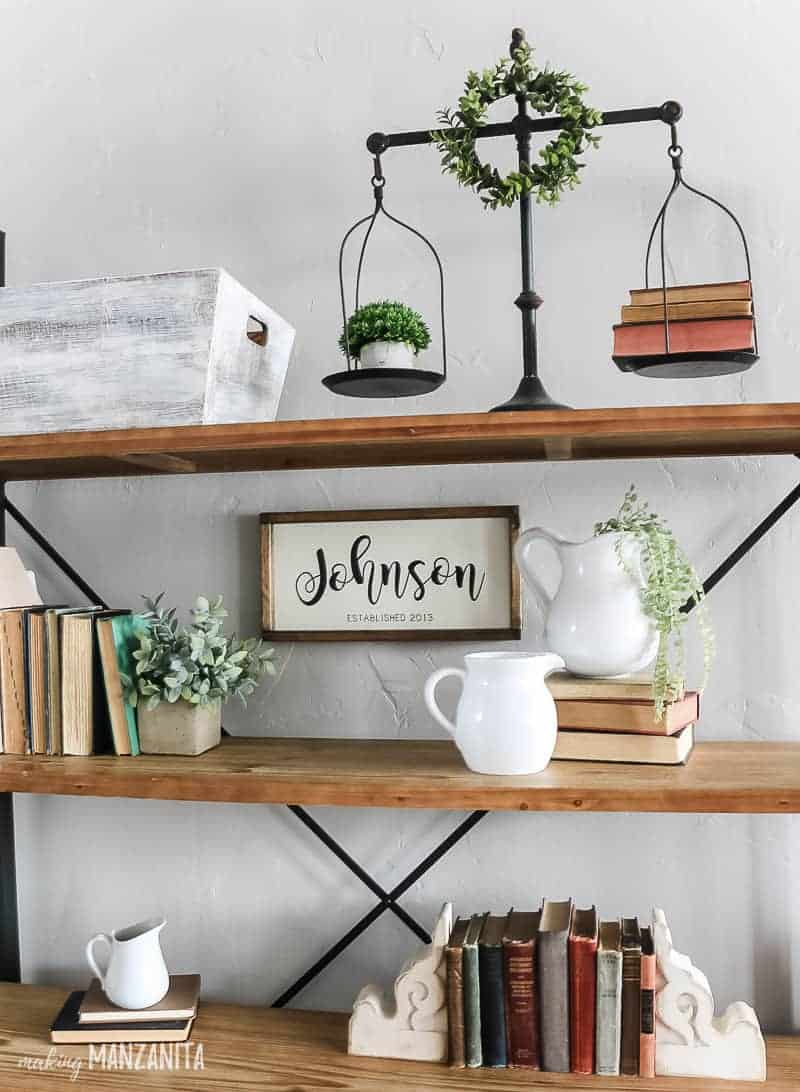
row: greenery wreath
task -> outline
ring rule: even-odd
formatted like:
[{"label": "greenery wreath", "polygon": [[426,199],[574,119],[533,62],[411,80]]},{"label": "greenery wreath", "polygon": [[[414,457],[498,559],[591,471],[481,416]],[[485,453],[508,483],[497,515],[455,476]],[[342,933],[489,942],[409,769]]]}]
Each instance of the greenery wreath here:
[{"label": "greenery wreath", "polygon": [[[585,104],[582,97],[588,88],[569,73],[537,68],[533,60],[531,46],[523,39],[508,58],[503,58],[491,69],[467,74],[464,91],[455,110],[445,109],[438,111],[437,119],[449,132],[437,129],[432,135],[442,156],[442,172],[455,175],[460,184],[476,191],[487,208],[511,207],[522,194],[535,194],[537,200],[555,206],[565,189],[574,189],[579,180],[578,172],[584,165],[575,159],[590,145],[597,146],[600,138],[588,130],[603,123],[601,113]],[[541,115],[559,113],[566,121],[557,136],[540,151],[541,162],[526,165],[504,177],[491,165],[480,160],[476,150],[476,133],[486,123],[489,105],[511,95],[524,95],[532,109]]]}]

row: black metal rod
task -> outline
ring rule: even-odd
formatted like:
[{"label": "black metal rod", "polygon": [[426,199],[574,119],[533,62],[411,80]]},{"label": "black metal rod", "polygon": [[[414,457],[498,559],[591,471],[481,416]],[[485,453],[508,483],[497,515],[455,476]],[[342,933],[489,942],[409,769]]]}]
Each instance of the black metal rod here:
[{"label": "black metal rod", "polygon": [[[0,793],[0,981],[21,982],[18,903],[16,873],[13,793]],[[6,545],[6,529],[5,508],[0,504],[0,546]],[[6,482],[0,481],[0,502],[5,501]]]},{"label": "black metal rod", "polygon": [[[673,100],[668,100],[660,106],[605,111],[602,115],[603,126],[659,121],[670,124],[682,117],[682,106]],[[379,154],[390,148],[429,144],[436,142],[432,132],[442,131],[451,135],[460,131],[456,128],[440,130],[435,129],[390,133],[375,132],[367,138],[367,147],[371,154]],[[476,139],[482,139],[516,135],[518,123],[516,119],[510,122],[488,124],[479,128],[475,133]],[[525,125],[530,134],[562,129],[566,119],[560,116],[540,118],[526,118]]]},{"label": "black metal rod", "polygon": [[55,549],[41,532],[20,512],[18,508],[3,495],[1,499],[3,511],[8,513],[40,548],[52,559],[59,568],[92,603],[105,608],[107,604],[101,596],[88,584],[65,558]]},{"label": "black metal rod", "polygon": [[[786,496],[729,555],[710,575],[703,583],[704,591],[707,595],[800,499],[800,482]],[[697,601],[693,596],[681,608],[682,612],[688,613],[697,606]]]},{"label": "black metal rod", "polygon": [[[286,990],[277,998],[272,1007],[280,1008],[284,1006],[298,994],[389,908],[391,903],[402,894],[436,863],[487,814],[486,810],[473,812],[446,838],[402,881],[389,892],[386,901],[382,901],[364,916],[338,941]],[[431,939],[426,933],[426,941]]]},{"label": "black metal rod", "polygon": [[417,921],[400,906],[396,905],[387,891],[369,875],[363,867],[302,807],[295,805],[288,805],[290,811],[355,875],[421,940],[426,943],[430,941],[430,935]]},{"label": "black metal rod", "polygon": [[[530,195],[527,191],[522,193],[519,199],[522,292],[516,301],[521,313],[523,353],[523,374],[527,377],[537,377],[536,301],[533,291],[534,267],[533,236],[533,221]],[[531,134],[526,125],[527,117],[527,97],[521,94],[517,98],[516,137],[520,175],[530,164]]]}]

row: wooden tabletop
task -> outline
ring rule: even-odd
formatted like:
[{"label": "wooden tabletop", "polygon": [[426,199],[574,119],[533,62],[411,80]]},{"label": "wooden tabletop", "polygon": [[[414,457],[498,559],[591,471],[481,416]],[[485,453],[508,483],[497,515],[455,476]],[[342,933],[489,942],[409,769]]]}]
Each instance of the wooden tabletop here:
[{"label": "wooden tabletop", "polygon": [[470,773],[453,744],[443,741],[268,738],[225,738],[220,746],[200,756],[78,757],[0,756],[0,791],[90,796],[281,804],[541,811],[800,813],[800,743],[712,742],[698,744],[687,765],[677,767],[555,761],[541,774],[524,777],[490,776]]},{"label": "wooden tabletop", "polygon": [[794,403],[662,407],[638,407],[585,410],[377,417],[74,432],[0,437],[0,479],[5,481],[157,474],[230,472],[285,469],[396,466],[538,460],[603,459],[800,452],[800,404]]},{"label": "wooden tabletop", "polygon": [[[88,1046],[55,1046],[51,1068],[43,1072],[33,1067],[37,1061],[43,1065],[51,1048],[47,1029],[67,995],[68,990],[39,987],[0,985],[0,1088],[47,1092],[86,1088],[98,1092],[118,1092],[122,1089],[226,1092],[251,1092],[262,1088],[274,1092],[414,1092],[529,1092],[537,1089],[582,1092],[616,1092],[645,1088],[650,1092],[796,1092],[800,1086],[800,1046],[797,1039],[786,1037],[768,1039],[768,1077],[767,1084],[673,1078],[640,1079],[552,1074],[514,1070],[455,1070],[446,1065],[353,1057],[346,1054],[347,1014],[317,1013],[201,1003],[187,1055],[192,1065],[202,1042],[203,1070],[173,1068],[173,1072],[90,1067]],[[78,1079],[70,1079],[81,1062]]]}]

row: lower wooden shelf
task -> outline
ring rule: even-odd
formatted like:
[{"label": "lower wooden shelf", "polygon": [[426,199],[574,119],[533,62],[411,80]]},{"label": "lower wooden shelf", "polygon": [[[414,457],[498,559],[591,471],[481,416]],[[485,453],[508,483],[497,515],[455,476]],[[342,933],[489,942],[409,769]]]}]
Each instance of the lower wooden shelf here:
[{"label": "lower wooden shelf", "polygon": [[[736,1092],[759,1089],[763,1092],[796,1092],[800,1085],[800,1039],[779,1036],[768,1040],[768,1079],[766,1084],[669,1078],[650,1080],[536,1073],[516,1070],[454,1070],[442,1065],[350,1057],[346,1052],[347,1015],[202,1003],[192,1037],[193,1044],[203,1043],[203,1069],[135,1070],[90,1066],[88,1046],[51,1046],[47,1027],[69,991],[64,989],[0,984],[0,1088],[49,1092],[70,1088],[110,1092],[121,1089],[195,1090],[201,1089],[249,1092],[262,1087],[274,1092],[332,1092],[425,1092],[429,1090],[448,1092],[527,1092],[532,1089],[563,1089],[569,1092],[604,1092],[637,1088],[653,1092]],[[82,1062],[78,1079],[73,1079],[75,1068],[57,1067],[58,1056]],[[49,1070],[33,1068],[37,1063],[44,1067],[51,1047],[55,1052]],[[187,1052],[193,1065],[196,1054]]]},{"label": "lower wooden shelf", "polygon": [[698,744],[687,765],[678,767],[556,761],[540,774],[522,777],[488,776],[469,772],[452,742],[439,741],[286,738],[225,738],[220,746],[200,756],[64,757],[0,755],[0,792],[252,803],[407,808],[593,812],[800,813],[800,742],[711,742]]}]

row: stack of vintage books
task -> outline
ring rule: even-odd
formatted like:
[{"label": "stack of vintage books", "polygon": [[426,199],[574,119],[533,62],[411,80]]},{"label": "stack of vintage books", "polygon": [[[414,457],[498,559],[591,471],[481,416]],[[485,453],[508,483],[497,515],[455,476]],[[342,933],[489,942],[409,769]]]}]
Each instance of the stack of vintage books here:
[{"label": "stack of vintage books", "polygon": [[559,728],[554,758],[559,759],[677,765],[687,762],[694,745],[694,726],[699,718],[700,694],[696,691],[687,691],[681,698],[666,705],[661,718],[657,718],[652,693],[652,679],[642,676],[629,676],[616,679],[596,679],[582,678],[565,673],[555,673],[548,678],[547,684],[556,702]]},{"label": "stack of vintage books", "polygon": [[[668,288],[666,292],[670,353],[753,351],[755,342],[751,282],[747,280],[710,284],[681,285]],[[621,324],[614,326],[614,358],[646,358],[667,353],[664,296],[662,288],[630,290],[630,303],[621,308]]]},{"label": "stack of vintage books", "polygon": [[131,1010],[119,1008],[107,999],[98,980],[93,979],[87,991],[74,991],[69,997],[50,1028],[51,1042],[62,1044],[93,1043],[111,1043],[184,1042],[189,1039],[197,1011],[201,982],[199,974],[170,975],[170,989],[160,1002],[145,1010]]},{"label": "stack of vintage books", "polygon": [[596,908],[575,909],[572,900],[559,902],[545,899],[539,911],[510,911],[503,917],[486,913],[456,920],[446,951],[450,1066],[539,1069],[550,1072],[655,1077],[654,999],[656,982],[656,965],[652,929],[640,926],[636,917],[600,922]]}]

